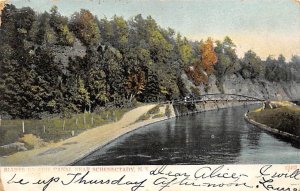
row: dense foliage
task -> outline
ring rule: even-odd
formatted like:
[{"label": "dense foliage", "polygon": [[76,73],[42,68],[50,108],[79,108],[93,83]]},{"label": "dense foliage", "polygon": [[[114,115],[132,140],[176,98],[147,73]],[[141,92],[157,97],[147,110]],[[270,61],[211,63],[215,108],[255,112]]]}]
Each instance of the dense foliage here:
[{"label": "dense foliage", "polygon": [[0,34],[0,67],[1,71],[0,82],[0,114],[9,115],[15,118],[39,118],[52,114],[59,113],[64,117],[72,113],[87,111],[93,111],[101,107],[130,105],[134,99],[144,102],[162,100],[171,100],[180,96],[180,91],[177,83],[180,79],[180,68],[188,64],[194,55],[192,47],[187,39],[176,33],[171,29],[162,29],[151,17],[143,18],[140,14],[127,21],[117,15],[110,20],[106,18],[99,19],[86,10],[82,10],[73,14],[70,19],[61,15],[56,7],[51,8],[50,13],[37,14],[29,7],[18,9],[13,5],[6,5],[2,13],[2,22]]},{"label": "dense foliage", "polygon": [[18,9],[13,5],[6,4],[2,12],[0,32],[0,114],[17,118],[41,118],[50,114],[59,114],[63,117],[67,117],[72,113],[97,110],[102,107],[131,105],[132,101],[136,100],[144,102],[175,99],[186,94],[186,90],[180,76],[185,70],[196,85],[206,84],[210,75],[216,75],[220,83],[224,76],[234,74],[241,75],[245,78],[265,78],[270,81],[281,81],[300,80],[297,74],[300,70],[299,57],[295,56],[290,64],[286,63],[283,55],[277,59],[269,58],[264,62],[252,51],[246,52],[244,59],[238,59],[235,50],[235,46],[228,36],[222,41],[213,42],[210,38],[203,42],[192,42],[170,28],[166,29],[160,27],[152,17],[143,18],[140,14],[127,21],[122,17],[115,16],[110,20],[106,18],[99,19],[87,10],[82,10],[73,14],[70,19],[61,15],[57,7],[53,7],[49,12],[38,14],[28,7]]}]

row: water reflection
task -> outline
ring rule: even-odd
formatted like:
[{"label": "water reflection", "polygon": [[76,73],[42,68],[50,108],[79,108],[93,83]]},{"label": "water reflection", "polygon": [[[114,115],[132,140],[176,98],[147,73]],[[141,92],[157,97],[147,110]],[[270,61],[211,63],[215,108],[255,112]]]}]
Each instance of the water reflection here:
[{"label": "water reflection", "polygon": [[246,138],[248,141],[248,145],[249,149],[257,149],[259,147],[259,143],[260,137],[262,130],[258,128],[248,128],[246,124],[245,127],[246,125],[245,129],[247,129],[247,133],[245,134]]},{"label": "water reflection", "polygon": [[208,164],[257,163],[300,163],[298,144],[292,144],[282,139],[266,133],[260,129],[246,123],[243,116],[246,111],[256,106],[240,107],[202,113],[191,116],[186,116],[154,124],[137,130],[122,137],[87,157],[75,165],[112,165],[167,164]]}]

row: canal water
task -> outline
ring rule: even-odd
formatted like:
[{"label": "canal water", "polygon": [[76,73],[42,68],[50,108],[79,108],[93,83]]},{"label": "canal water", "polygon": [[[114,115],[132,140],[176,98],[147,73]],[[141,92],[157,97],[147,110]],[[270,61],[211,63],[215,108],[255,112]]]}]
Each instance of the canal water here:
[{"label": "canal water", "polygon": [[268,133],[248,123],[244,119],[244,112],[259,106],[241,106],[222,110],[210,111],[189,116],[185,116],[153,124],[136,130],[119,138],[75,164],[76,165],[140,165],[163,164],[262,164],[269,163],[273,164],[292,163],[300,163],[300,147],[299,143],[294,143],[277,136]]}]

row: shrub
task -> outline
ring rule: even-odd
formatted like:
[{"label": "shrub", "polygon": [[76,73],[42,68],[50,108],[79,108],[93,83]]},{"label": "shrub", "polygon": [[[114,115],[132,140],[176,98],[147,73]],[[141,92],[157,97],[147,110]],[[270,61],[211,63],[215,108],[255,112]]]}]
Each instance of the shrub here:
[{"label": "shrub", "polygon": [[191,88],[190,88],[193,95],[197,97],[199,97],[201,94],[199,89],[195,87],[191,86]]},{"label": "shrub", "polygon": [[210,87],[207,83],[204,88],[204,91],[207,92],[210,90]]},{"label": "shrub", "polygon": [[159,113],[160,109],[159,111],[160,105],[158,105],[148,111],[147,114],[155,114]]},{"label": "shrub", "polygon": [[189,79],[192,80],[195,85],[198,86],[202,84],[207,84],[208,82],[208,77],[203,70],[198,67],[192,66],[191,66],[187,68],[186,67],[185,71]]},{"label": "shrub", "polygon": [[146,114],[143,115],[138,118],[137,122],[146,120],[150,119],[150,115],[146,113]]},{"label": "shrub", "polygon": [[224,93],[223,83],[222,79],[218,79],[216,82],[216,85],[218,89],[221,93]]},{"label": "shrub", "polygon": [[160,113],[161,114],[157,114],[152,117],[154,119],[155,118],[159,118],[164,117],[164,115]]}]

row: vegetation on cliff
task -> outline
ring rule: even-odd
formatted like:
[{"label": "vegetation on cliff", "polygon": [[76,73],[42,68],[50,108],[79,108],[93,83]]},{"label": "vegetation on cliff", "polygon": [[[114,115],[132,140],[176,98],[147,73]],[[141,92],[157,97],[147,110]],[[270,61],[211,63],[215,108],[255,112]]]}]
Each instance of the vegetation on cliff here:
[{"label": "vegetation on cliff", "polygon": [[[298,56],[294,56],[291,62],[287,63],[282,55],[277,59],[270,57],[264,62],[252,51],[248,51],[242,59],[238,59],[235,49],[235,45],[230,38],[226,37],[223,41],[214,41],[210,38],[204,41],[192,42],[170,28],[166,29],[159,26],[151,16],[143,18],[140,14],[128,20],[118,16],[109,19],[96,17],[87,10],[81,10],[75,13],[69,18],[60,14],[57,7],[53,7],[50,12],[38,13],[28,7],[18,9],[13,5],[6,4],[2,12],[0,34],[0,116],[10,118],[42,118],[54,114],[60,114],[61,118],[71,117],[72,114],[99,110],[103,107],[116,107],[131,106],[134,100],[142,102],[157,101],[177,99],[187,94],[187,90],[182,82],[181,75],[184,71],[196,85],[206,85],[210,75],[215,75],[220,85],[226,75],[236,74],[248,79],[256,79],[261,78],[276,82],[296,80],[300,82],[300,60]],[[195,89],[196,94],[204,93]]]}]

